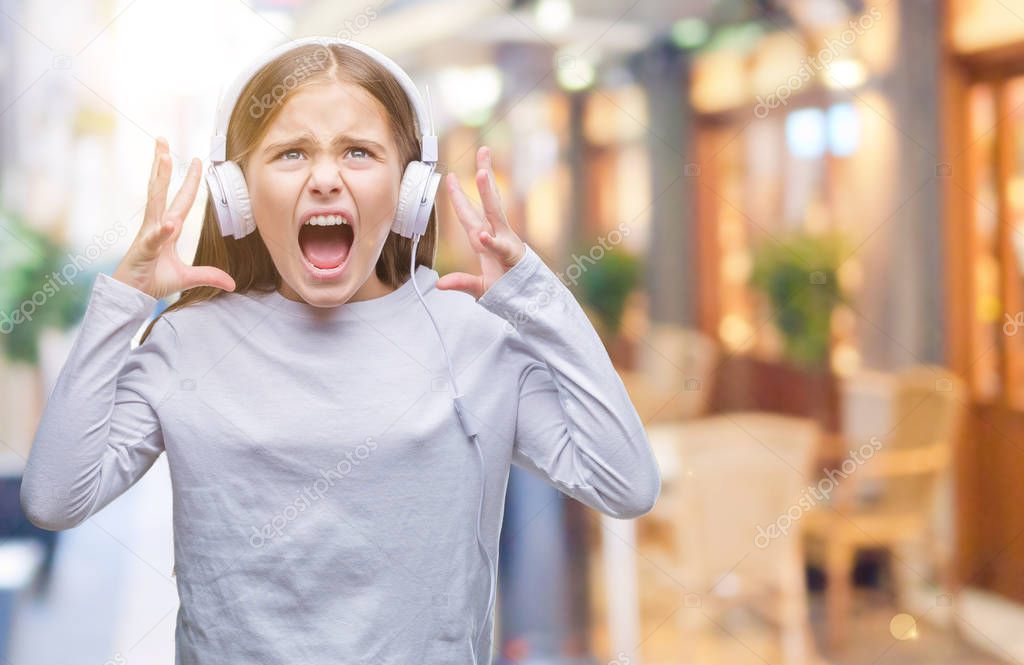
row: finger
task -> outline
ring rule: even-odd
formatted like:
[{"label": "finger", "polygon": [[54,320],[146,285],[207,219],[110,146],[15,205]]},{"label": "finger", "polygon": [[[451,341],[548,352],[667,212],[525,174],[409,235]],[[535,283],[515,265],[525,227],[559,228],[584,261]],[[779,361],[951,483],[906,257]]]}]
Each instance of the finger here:
[{"label": "finger", "polygon": [[186,269],[183,289],[193,288],[197,286],[210,286],[228,291],[233,291],[236,287],[234,279],[227,273],[221,269],[210,266],[191,266]]},{"label": "finger", "polygon": [[155,258],[166,241],[174,232],[175,226],[171,221],[159,221],[149,227],[143,227],[141,247],[144,258]]},{"label": "finger", "polygon": [[483,277],[461,272],[449,273],[439,278],[435,283],[436,288],[444,290],[456,290],[468,293],[479,299],[483,292]]},{"label": "finger", "polygon": [[509,226],[503,205],[500,190],[498,189],[493,167],[493,151],[487,146],[481,146],[477,154],[477,160],[478,170],[485,171],[487,175],[485,185],[491,194],[489,199],[485,198],[484,188],[481,183],[478,175],[477,183],[481,193],[481,199],[484,203],[488,217],[496,216],[491,221],[499,225]]},{"label": "finger", "polygon": [[159,157],[161,153],[161,146],[166,144],[165,140],[161,137],[158,137],[155,142],[154,157],[149,180],[150,185],[155,181],[159,163]]},{"label": "finger", "polygon": [[193,158],[189,164],[189,168],[185,180],[174,199],[166,215],[179,224],[183,221],[194,201],[196,193],[198,189],[200,172],[200,163],[197,158]]},{"label": "finger", "polygon": [[157,170],[155,179],[150,183],[149,194],[144,219],[144,226],[154,226],[160,223],[163,219],[170,177],[171,163],[166,147],[162,147],[157,160]]},{"label": "finger", "polygon": [[479,170],[476,176],[476,182],[481,198],[487,220],[493,224],[493,228],[507,227],[508,223],[499,197],[497,191],[493,176],[489,170]]},{"label": "finger", "polygon": [[183,230],[184,226],[184,222],[176,222],[178,220],[170,219],[168,221],[172,223],[174,228],[173,229],[170,239],[172,243],[177,243],[178,240]]},{"label": "finger", "polygon": [[491,149],[486,146],[481,146],[477,154],[477,167],[478,171],[487,171],[489,179],[488,184],[498,198],[500,204],[500,193],[497,187],[493,167],[493,155]]},{"label": "finger", "polygon": [[486,146],[482,146],[478,154],[478,169],[485,170],[489,173],[491,187],[500,200],[500,193],[497,187],[494,175],[493,160],[493,154],[490,148]]},{"label": "finger", "polygon": [[483,249],[473,240],[480,230],[490,230],[489,225],[485,226],[485,222],[480,214],[472,204],[462,189],[457,177],[454,173],[449,173],[447,177],[448,187],[454,209],[459,220],[470,239],[471,244],[478,250]]},{"label": "finger", "polygon": [[485,232],[481,232],[479,238],[484,248],[496,256],[505,267],[510,268],[517,264],[524,250],[510,239],[502,236],[493,236]]},{"label": "finger", "polygon": [[[494,157],[494,153],[490,152],[490,149],[485,146],[480,146],[480,150],[476,154],[476,166],[477,170],[487,171],[489,173],[493,175],[495,170]],[[498,191],[497,185],[494,191]]]}]

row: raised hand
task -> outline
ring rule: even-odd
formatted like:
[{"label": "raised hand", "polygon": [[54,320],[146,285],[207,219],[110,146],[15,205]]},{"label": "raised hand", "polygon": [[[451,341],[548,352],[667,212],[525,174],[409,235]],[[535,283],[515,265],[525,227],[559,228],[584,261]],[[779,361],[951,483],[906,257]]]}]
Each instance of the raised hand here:
[{"label": "raised hand", "polygon": [[449,173],[446,181],[455,211],[468,237],[469,243],[479,257],[481,275],[456,272],[439,277],[436,288],[460,290],[469,293],[478,299],[488,290],[490,286],[517,263],[525,254],[526,246],[509,225],[493,175],[490,149],[483,145],[477,152],[477,171],[475,179],[483,206],[483,210],[468,198],[454,173]]},{"label": "raised hand", "polygon": [[210,286],[230,291],[235,289],[234,279],[223,270],[209,266],[193,266],[185,264],[177,254],[175,243],[180,235],[184,220],[195,199],[201,177],[201,161],[195,158],[191,161],[185,181],[179,190],[169,208],[165,207],[172,166],[167,141],[158,137],[148,187],[148,196],[143,223],[134,241],[113,275],[115,279],[157,298],[198,286]]}]

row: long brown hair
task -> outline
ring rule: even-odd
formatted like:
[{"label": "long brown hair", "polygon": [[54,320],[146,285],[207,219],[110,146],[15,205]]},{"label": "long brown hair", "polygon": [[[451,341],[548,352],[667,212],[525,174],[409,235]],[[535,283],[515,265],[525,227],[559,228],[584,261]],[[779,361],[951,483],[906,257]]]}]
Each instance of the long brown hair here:
[{"label": "long brown hair", "polygon": [[[286,52],[260,69],[242,91],[230,117],[227,134],[227,158],[237,163],[244,173],[247,161],[284,105],[296,91],[311,84],[334,81],[359,85],[381,104],[386,113],[399,154],[403,174],[407,164],[420,156],[420,131],[430,129],[418,127],[412,105],[401,86],[384,66],[358,49],[338,44],[327,46],[308,44]],[[203,223],[193,265],[215,266],[234,277],[237,292],[277,290],[283,281],[258,230],[240,239],[221,235],[212,201],[207,199]],[[376,276],[385,284],[397,288],[408,279],[412,239],[390,232],[375,266]],[[432,209],[426,230],[417,247],[416,264],[433,267],[437,242],[436,210]],[[180,297],[163,311],[167,312],[225,295],[225,291],[217,287],[199,286],[182,291]],[[257,106],[262,112],[256,115],[247,101],[273,100],[269,107]],[[159,316],[146,327],[141,340],[145,340]]]}]

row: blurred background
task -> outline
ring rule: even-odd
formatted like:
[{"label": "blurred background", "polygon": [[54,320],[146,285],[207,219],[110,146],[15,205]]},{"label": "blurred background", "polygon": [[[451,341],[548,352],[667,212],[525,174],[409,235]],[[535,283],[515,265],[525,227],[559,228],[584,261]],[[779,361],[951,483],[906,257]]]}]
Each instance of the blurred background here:
[{"label": "blurred background", "polygon": [[[71,345],[97,272],[112,273],[140,226],[154,139],[167,136],[176,162],[175,190],[191,157],[206,159],[219,88],[256,54],[290,39],[311,35],[355,38],[393,56],[431,96],[445,167],[469,182],[477,145],[490,144],[512,224],[579,299],[598,330],[647,428],[662,474],[662,496],[653,511],[635,520],[610,520],[513,469],[503,530],[495,663],[1018,663],[1024,661],[1024,338],[1024,192],[1024,4],[1011,0],[384,0],[369,4],[333,0],[0,0],[0,635],[0,658],[9,665],[66,663],[171,663],[177,597],[172,566],[170,485],[164,456],[133,489],[79,527],[58,534],[37,529],[20,514],[19,479],[43,405]],[[473,268],[469,246],[442,190],[438,272]],[[204,190],[178,243],[186,261],[196,250]]]}]

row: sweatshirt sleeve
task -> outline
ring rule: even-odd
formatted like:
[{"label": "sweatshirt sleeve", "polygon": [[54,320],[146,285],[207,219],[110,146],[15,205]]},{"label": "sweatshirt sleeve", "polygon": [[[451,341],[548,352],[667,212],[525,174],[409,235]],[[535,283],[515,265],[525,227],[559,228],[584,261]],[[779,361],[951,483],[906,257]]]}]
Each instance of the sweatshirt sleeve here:
[{"label": "sweatshirt sleeve", "polygon": [[622,519],[637,517],[651,511],[661,491],[660,472],[642,422],[595,329],[570,291],[527,244],[525,256],[489,288],[476,302],[506,320],[507,340],[513,351],[524,358],[518,380],[519,399],[512,462],[542,478],[545,482],[603,514]]},{"label": "sweatshirt sleeve", "polygon": [[144,343],[131,350],[130,341],[151,315],[157,299],[101,272],[96,278],[79,332],[43,411],[23,475],[20,493],[21,505],[30,522],[43,529],[62,530],[77,526],[129,489],[149,469],[163,451],[163,437],[155,409],[174,375],[172,367],[179,341],[171,322],[160,316]]}]

